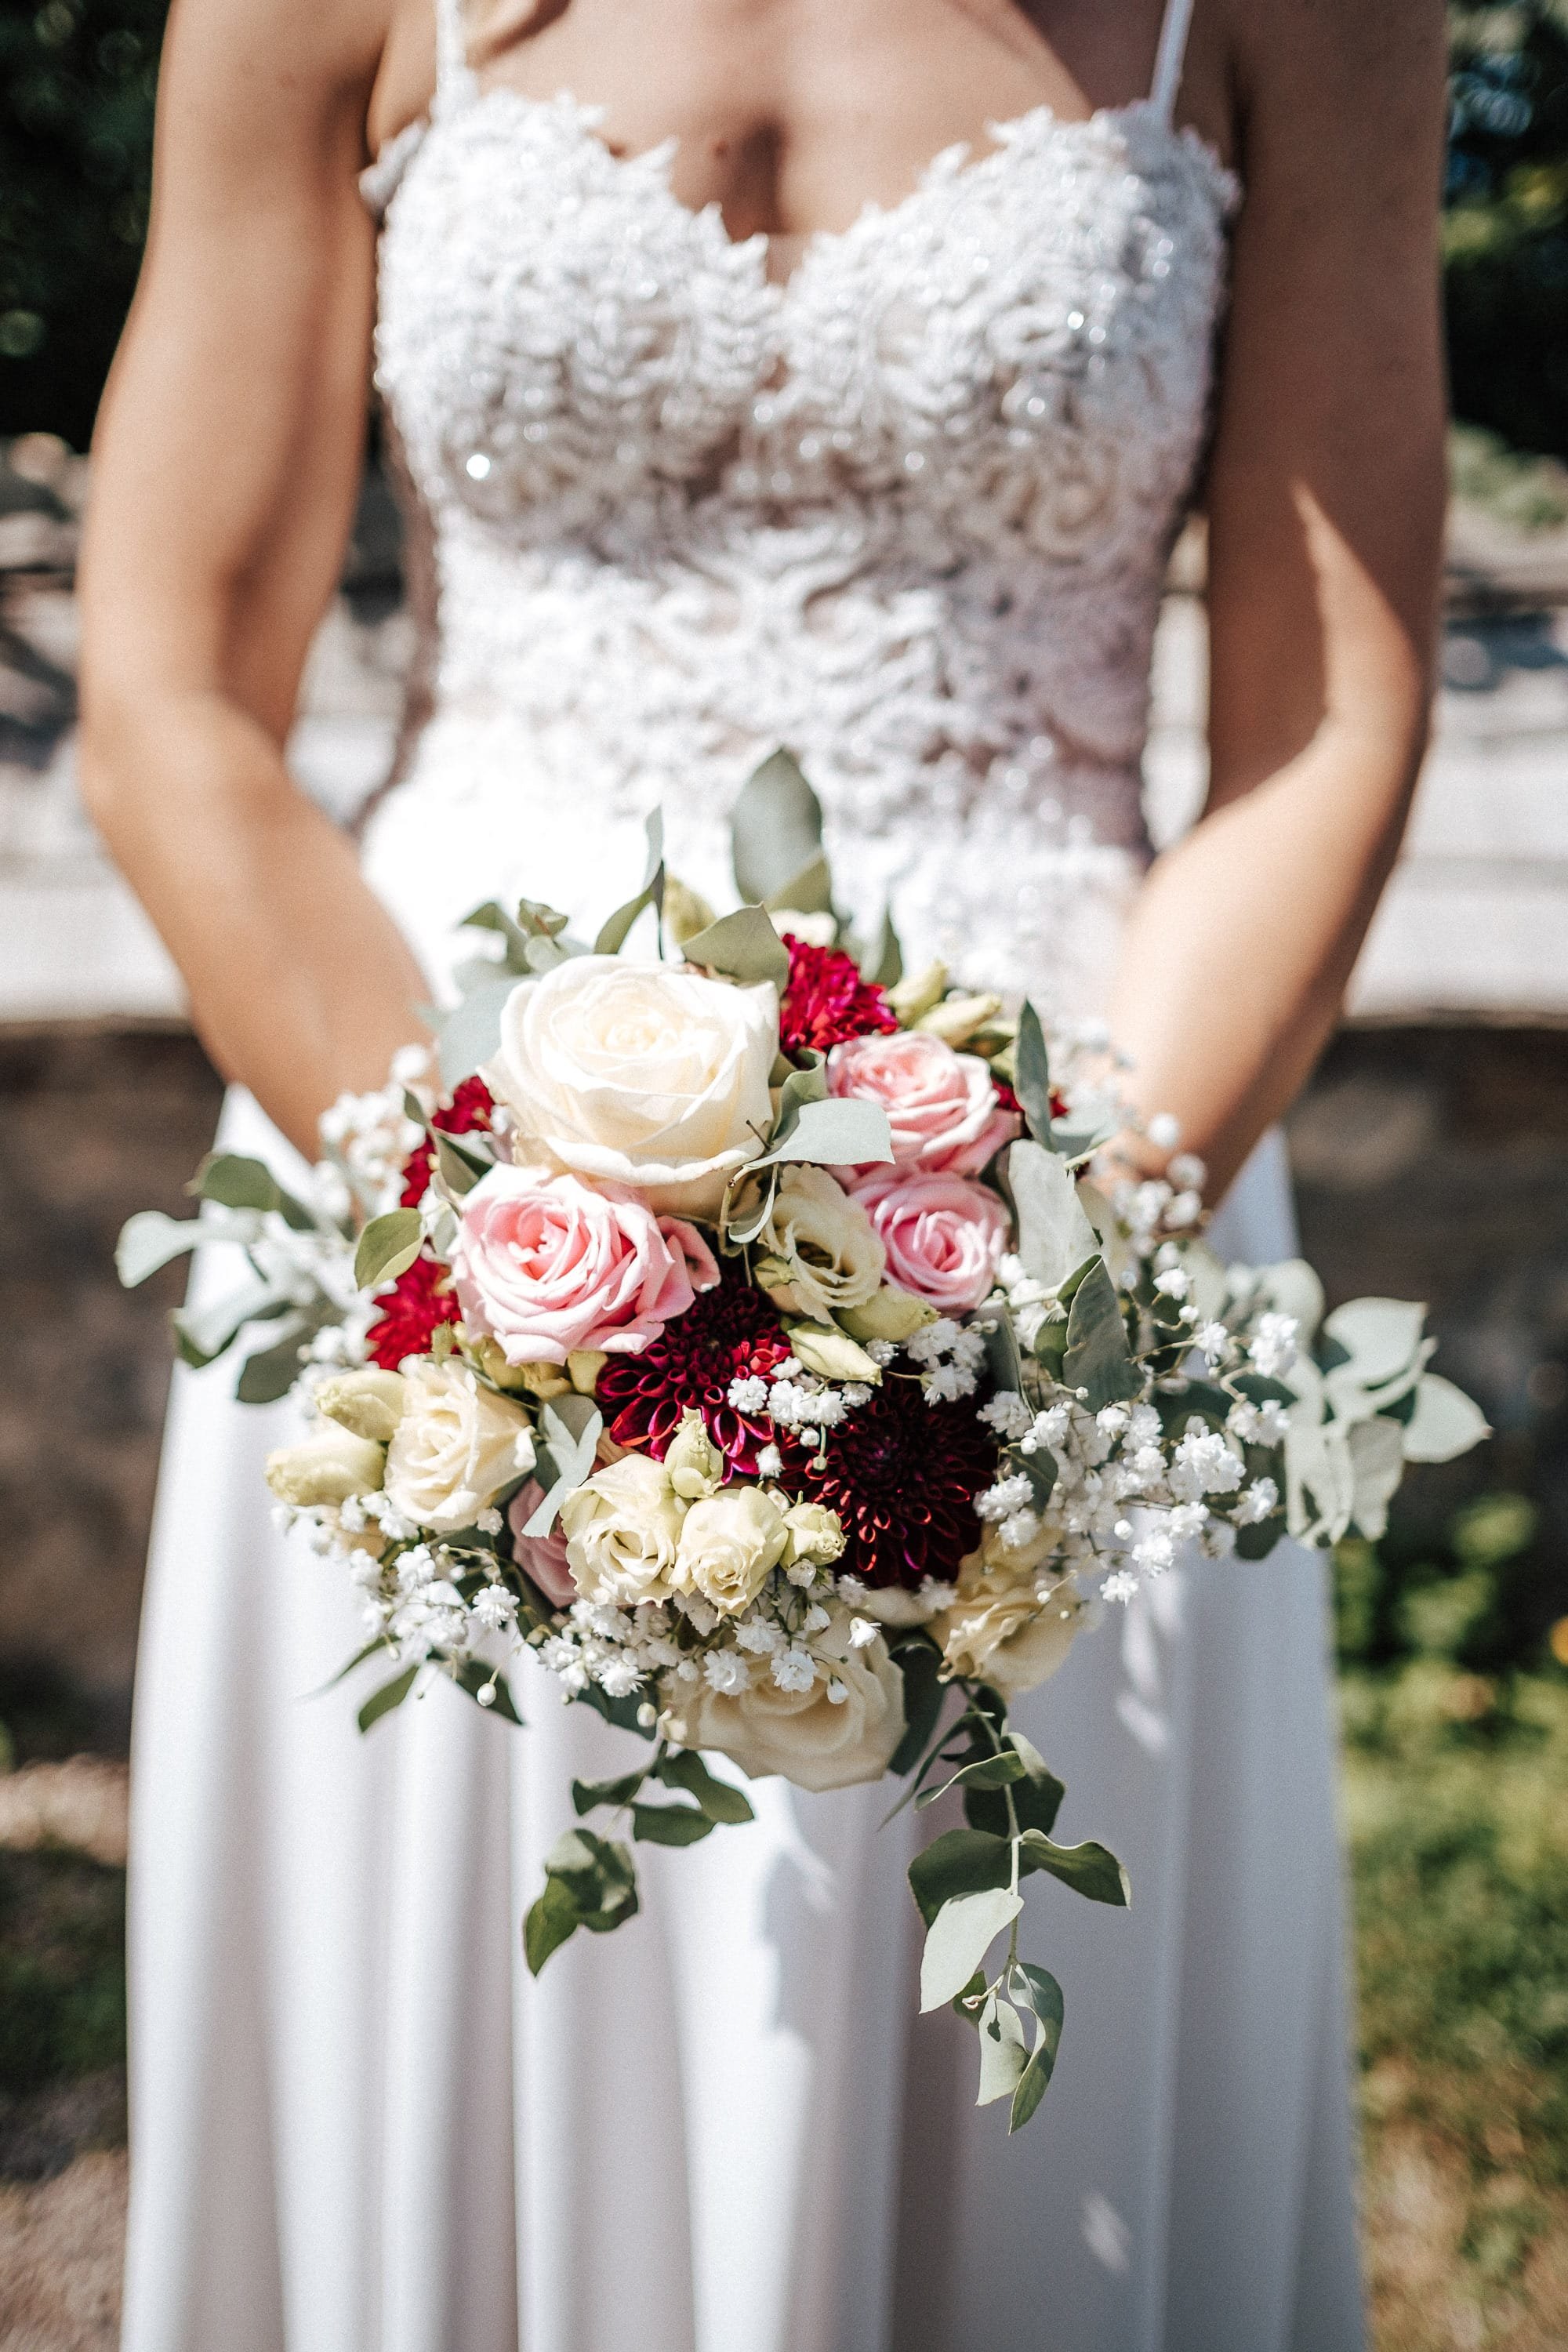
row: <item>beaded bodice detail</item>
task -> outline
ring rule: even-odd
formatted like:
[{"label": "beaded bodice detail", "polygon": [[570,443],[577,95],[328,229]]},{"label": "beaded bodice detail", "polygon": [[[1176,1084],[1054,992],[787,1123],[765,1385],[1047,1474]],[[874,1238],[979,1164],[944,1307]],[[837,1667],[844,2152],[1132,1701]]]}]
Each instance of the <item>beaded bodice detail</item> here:
[{"label": "beaded bodice detail", "polygon": [[770,280],[766,239],[731,240],[715,206],[696,214],[670,188],[671,146],[627,159],[605,148],[591,108],[471,84],[449,80],[426,132],[384,163],[377,375],[433,536],[437,625],[432,714],[411,765],[373,827],[372,865],[387,833],[468,825],[559,865],[564,793],[590,904],[604,903],[602,859],[661,801],[673,867],[711,897],[722,892],[723,814],[752,764],[780,740],[800,754],[825,803],[836,877],[868,919],[888,898],[916,949],[942,947],[1008,985],[1050,988],[1064,950],[1064,894],[1143,855],[1139,772],[1159,590],[1204,436],[1233,183],[1208,149],[1143,101],[1076,122],[1040,110],[994,130],[993,149],[940,154],[904,203],[811,240],[788,280]]}]

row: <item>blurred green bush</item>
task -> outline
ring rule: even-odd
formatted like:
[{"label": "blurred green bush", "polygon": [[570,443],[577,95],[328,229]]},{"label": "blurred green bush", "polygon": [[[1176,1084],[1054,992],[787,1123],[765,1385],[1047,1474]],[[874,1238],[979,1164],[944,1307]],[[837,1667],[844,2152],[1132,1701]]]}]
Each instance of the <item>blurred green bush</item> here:
[{"label": "blurred green bush", "polygon": [[[164,0],[8,0],[0,15],[0,436],[46,428],[83,447],[132,288],[145,226],[151,165],[153,101]],[[1455,60],[1445,236],[1450,369],[1457,415],[1528,450],[1568,457],[1568,0],[1519,0],[1517,5],[1450,8]]]},{"label": "blurred green bush", "polygon": [[1341,1542],[1335,1552],[1335,1617],[1338,1654],[1342,1668],[1385,1669],[1422,1658],[1476,1675],[1499,1675],[1517,1668],[1551,1667],[1556,1642],[1568,1649],[1568,1579],[1542,1534],[1539,1507],[1525,1494],[1507,1490],[1479,1494],[1461,1506],[1436,1536],[1418,1519],[1395,1512],[1384,1537],[1374,1544],[1356,1536]]}]

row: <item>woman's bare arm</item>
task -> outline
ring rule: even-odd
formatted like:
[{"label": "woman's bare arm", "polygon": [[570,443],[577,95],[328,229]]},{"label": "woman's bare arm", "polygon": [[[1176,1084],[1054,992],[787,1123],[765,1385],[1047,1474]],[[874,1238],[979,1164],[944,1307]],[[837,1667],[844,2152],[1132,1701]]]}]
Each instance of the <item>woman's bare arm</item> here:
[{"label": "woman's bare arm", "polygon": [[1442,388],[1436,237],[1443,126],[1444,24],[1437,0],[1277,0],[1276,6],[1235,10],[1246,199],[1236,238],[1232,297],[1208,498],[1212,784],[1202,821],[1152,868],[1130,925],[1112,1013],[1116,1039],[1135,1057],[1134,1087],[1144,1107],[1175,1111],[1186,1147],[1206,1159],[1217,1199],[1261,1133],[1299,1091],[1333,1024],[1353,961],[1398,846],[1425,743],[1445,499]]},{"label": "woman's bare arm", "polygon": [[418,1033],[423,982],[407,947],[360,877],[353,847],[291,784],[281,757],[308,647],[334,584],[353,513],[363,446],[373,305],[374,235],[356,190],[367,101],[386,36],[385,0],[175,0],[161,82],[151,235],[141,283],[99,424],[83,566],[82,782],[89,807],[187,979],[196,1025],[222,1070],[249,1086],[286,1133],[309,1149],[319,1113],[342,1088],[383,1084],[393,1049]]}]

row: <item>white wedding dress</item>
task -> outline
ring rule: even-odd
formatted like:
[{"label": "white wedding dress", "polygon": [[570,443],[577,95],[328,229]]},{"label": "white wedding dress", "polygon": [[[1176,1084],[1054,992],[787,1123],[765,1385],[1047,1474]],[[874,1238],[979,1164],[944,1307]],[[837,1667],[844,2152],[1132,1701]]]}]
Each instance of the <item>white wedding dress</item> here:
[{"label": "white wedding dress", "polygon": [[[360,1738],[348,1692],[319,1690],[358,1642],[356,1610],[339,1573],[272,1528],[259,1465],[290,1409],[238,1409],[224,1366],[176,1380],[138,1678],[132,1932],[133,2176],[124,2342],[131,2352],[1354,2352],[1360,2341],[1322,1569],[1300,1555],[1183,1569],[1079,1647],[1022,1719],[1069,1787],[1063,1832],[1106,1838],[1131,1868],[1129,1916],[1047,1888],[1030,1942],[1065,1985],[1067,2030],[1048,2100],[1021,2139],[973,2100],[973,2039],[949,2015],[912,2023],[916,1917],[902,1883],[910,1818],[879,1836],[883,1789],[813,1799],[760,1782],[756,1826],[645,1860],[643,1916],[611,1938],[580,1938],[529,1980],[518,1930],[578,1772],[625,1759],[625,1740],[524,1671],[521,1733],[443,1686]],[[670,151],[613,158],[588,107],[475,85],[452,0],[444,0],[435,108],[366,176],[382,226],[378,374],[416,493],[433,593],[423,720],[364,844],[370,877],[439,972],[454,921],[479,897],[522,891],[592,918],[637,885],[645,811],[661,803],[673,870],[726,904],[726,809],[758,757],[789,742],[822,795],[840,894],[869,922],[890,901],[911,963],[941,950],[965,977],[1091,1008],[1147,854],[1139,799],[1149,658],[1165,561],[1203,445],[1234,181],[1173,119],[1187,11],[1173,0],[1152,96],[1076,122],[1039,109],[935,160],[905,202],[812,241],[790,280],[670,191]],[[1267,1147],[1226,1211],[1232,1249],[1268,1257],[1291,1244],[1282,1160]],[[236,1098],[226,1132],[277,1151],[254,1107]]]}]

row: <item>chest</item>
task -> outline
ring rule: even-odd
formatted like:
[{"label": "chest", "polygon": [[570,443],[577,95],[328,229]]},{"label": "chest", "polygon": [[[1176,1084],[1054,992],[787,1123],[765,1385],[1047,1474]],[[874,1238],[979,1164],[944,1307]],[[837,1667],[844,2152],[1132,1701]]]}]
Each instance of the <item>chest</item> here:
[{"label": "chest", "polygon": [[771,275],[767,237],[736,238],[717,205],[693,211],[673,186],[674,144],[620,158],[604,144],[596,110],[496,87],[438,116],[392,202],[383,236],[378,372],[423,491],[498,530],[551,534],[670,530],[672,508],[821,514],[857,501],[940,563],[944,545],[1009,531],[1055,561],[1161,536],[1186,483],[1203,432],[1233,184],[1211,152],[1140,103],[1068,121],[1040,106],[998,126],[985,152],[942,152],[900,199],[807,239],[784,283]]}]

